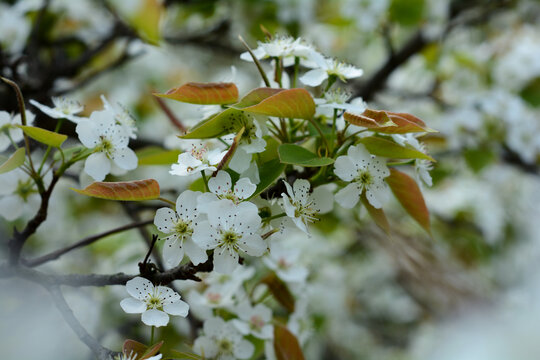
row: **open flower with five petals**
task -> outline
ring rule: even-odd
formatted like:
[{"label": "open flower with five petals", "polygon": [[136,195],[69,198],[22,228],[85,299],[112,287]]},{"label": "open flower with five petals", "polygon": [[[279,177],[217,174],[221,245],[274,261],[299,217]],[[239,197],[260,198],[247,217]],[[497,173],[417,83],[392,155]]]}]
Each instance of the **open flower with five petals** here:
[{"label": "open flower with five petals", "polygon": [[129,138],[123,129],[115,122],[114,113],[110,110],[93,111],[89,119],[83,119],[77,124],[76,131],[82,144],[88,148],[95,150],[86,160],[84,170],[88,174],[97,181],[102,181],[111,170],[113,164],[124,170],[134,170],[137,166],[137,158],[135,154],[128,146]]},{"label": "open flower with five petals", "polygon": [[179,154],[177,164],[173,164],[169,173],[173,175],[184,176],[190,175],[201,171],[208,170],[214,171],[218,168],[215,167],[220,163],[227,152],[216,149],[209,151],[206,146],[198,147],[193,146],[191,151]]},{"label": "open flower with five petals", "polygon": [[167,325],[169,321],[169,315],[175,315],[184,317],[188,315],[189,305],[181,300],[181,296],[170,288],[163,286],[155,286],[147,279],[140,277],[136,277],[126,282],[126,290],[133,297],[123,299],[120,303],[123,310],[127,313],[142,313],[141,319],[144,324],[158,327]]},{"label": "open flower with five petals", "polygon": [[154,219],[154,223],[158,230],[169,235],[164,238],[165,242],[163,249],[163,258],[169,266],[177,266],[182,260],[185,254],[189,257],[192,263],[196,265],[207,260],[207,255],[205,251],[192,241],[191,237],[195,226],[200,219],[200,214],[197,200],[201,193],[187,190],[178,196],[176,203],[176,211],[166,207],[158,209]]},{"label": "open flower with five petals", "polygon": [[388,186],[383,179],[391,174],[383,159],[369,153],[363,145],[358,145],[349,147],[347,155],[340,156],[336,159],[334,173],[341,179],[350,183],[336,194],[336,201],[346,208],[353,208],[357,203],[361,194],[365,191],[366,197],[370,204],[376,208],[381,208],[389,193]]},{"label": "open flower with five petals", "polygon": [[50,117],[56,119],[66,119],[71,121],[77,124],[82,118],[75,115],[83,111],[84,107],[78,102],[74,100],[69,99],[62,97],[53,97],[51,98],[53,105],[53,107],[46,106],[34,100],[30,100],[30,103],[36,107],[44,113]]},{"label": "open flower with five petals", "polygon": [[247,199],[255,192],[256,186],[247,178],[241,178],[232,186],[232,180],[228,172],[220,170],[215,177],[210,178],[208,181],[209,192],[203,194],[199,197],[200,211],[205,213],[209,211],[215,201],[226,199],[231,200],[235,205]]},{"label": "open flower with five petals", "polygon": [[203,334],[196,339],[193,345],[193,350],[198,354],[204,356],[205,359],[229,360],[242,359],[248,359],[254,354],[254,345],[250,342],[244,339],[242,335],[234,326],[231,321],[225,322],[222,318],[214,317],[205,321],[203,327]]},{"label": "open flower with five petals", "polygon": [[231,273],[238,264],[239,253],[255,256],[259,256],[263,255],[267,248],[260,234],[261,224],[261,219],[258,214],[257,208],[252,203],[244,202],[236,205],[231,201],[226,199],[214,202],[208,214],[208,221],[199,222],[194,231],[193,236],[193,240],[200,246],[205,249],[214,249],[214,269],[220,273]]},{"label": "open flower with five petals", "polygon": [[317,67],[309,71],[300,77],[300,81],[306,85],[314,87],[320,85],[324,81],[330,77],[337,78],[344,82],[348,79],[356,78],[362,76],[364,71],[351,65],[340,62],[338,60],[330,58],[326,58],[321,54],[313,51],[310,55],[311,59],[317,64]]}]

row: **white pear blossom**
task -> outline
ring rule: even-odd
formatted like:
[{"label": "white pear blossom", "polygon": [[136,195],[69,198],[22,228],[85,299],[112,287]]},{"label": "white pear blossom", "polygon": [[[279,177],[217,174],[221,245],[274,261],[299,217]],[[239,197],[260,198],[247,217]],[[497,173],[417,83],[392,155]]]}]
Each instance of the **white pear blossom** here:
[{"label": "white pear blossom", "polygon": [[216,149],[209,151],[207,147],[199,147],[193,146],[191,152],[185,152],[178,155],[178,163],[172,165],[169,173],[173,175],[184,176],[190,175],[201,171],[208,170],[213,171],[217,170],[216,166],[220,163],[227,152]]},{"label": "white pear blossom", "polygon": [[311,59],[318,65],[315,69],[309,71],[300,77],[300,81],[306,85],[314,87],[319,85],[331,76],[338,78],[344,82],[348,79],[356,78],[363,75],[363,70],[347,64],[340,62],[336,59],[326,58],[322,55],[316,52],[312,52],[310,55]]},{"label": "white pear blossom", "polygon": [[266,146],[266,142],[262,137],[268,132],[265,123],[266,118],[261,117],[257,117],[247,114],[246,117],[247,120],[243,123],[244,130],[238,146],[229,164],[229,168],[239,173],[245,172],[250,166],[252,158],[252,154],[263,152]]},{"label": "white pear blossom", "polygon": [[331,192],[324,188],[319,188],[311,194],[309,181],[304,179],[297,179],[291,188],[290,184],[285,181],[284,182],[288,194],[282,193],[283,203],[283,207],[287,216],[291,218],[298,228],[307,233],[309,233],[307,226],[309,222],[313,222],[317,220],[316,215],[321,212],[321,208],[325,212],[332,210],[333,198]]},{"label": "white pear blossom", "polygon": [[32,178],[20,169],[16,169],[0,175],[0,215],[10,222],[25,214],[34,213],[38,210],[41,200],[36,186]]},{"label": "white pear blossom", "polygon": [[269,251],[268,255],[263,257],[263,261],[266,266],[275,272],[278,277],[282,280],[288,282],[303,283],[306,279],[308,275],[308,271],[306,267],[299,265],[298,261],[300,254],[300,248],[296,247],[285,247],[282,243],[282,241],[274,241],[276,240],[270,242]]},{"label": "white pear blossom", "polygon": [[133,139],[137,138],[136,131],[137,133],[137,128],[135,124],[135,119],[131,115],[127,109],[122,104],[118,103],[119,110],[110,104],[104,95],[101,95],[100,97],[104,105],[104,110],[111,110],[114,114],[114,118],[117,124],[120,125],[127,135],[128,136]]},{"label": "white pear blossom", "polygon": [[384,180],[390,173],[383,159],[369,153],[362,144],[349,147],[347,155],[340,156],[336,159],[334,173],[341,179],[351,183],[338,192],[335,197],[337,202],[342,206],[346,208],[353,208],[357,203],[361,194],[365,189],[366,198],[373,207],[377,208],[381,208],[389,193],[388,187]]},{"label": "white pear blossom", "polygon": [[130,354],[122,353],[121,354],[114,357],[113,360],[158,360],[162,359],[162,354],[160,354],[150,357],[138,358],[138,354],[132,352],[131,350]]},{"label": "white pear blossom", "polygon": [[[0,111],[0,152],[4,151],[10,146],[11,142],[17,143],[23,140],[23,131],[16,125],[22,125],[21,120],[20,114],[18,114],[13,116],[9,113],[5,111]],[[35,115],[27,110],[26,113],[26,121],[27,125],[32,125]]]},{"label": "white pear blossom", "polygon": [[136,277],[126,282],[126,290],[133,297],[123,299],[120,303],[123,310],[127,313],[142,313],[141,319],[144,324],[157,327],[166,326],[169,321],[169,315],[175,315],[184,317],[188,315],[189,305],[181,300],[180,295],[168,287],[162,286],[155,286],[147,279],[140,277]]},{"label": "white pear blossom", "polygon": [[193,350],[198,354],[202,356],[206,359],[224,360],[247,359],[253,355],[254,351],[254,345],[250,342],[244,339],[242,335],[230,321],[226,322],[222,319],[218,317],[214,317],[205,321],[203,327],[203,334],[196,339],[193,346]]},{"label": "white pear blossom", "polygon": [[244,253],[253,256],[261,256],[266,250],[266,245],[259,233],[261,228],[261,219],[258,214],[256,208],[253,204],[245,202],[235,205],[231,200],[221,200],[213,204],[211,211],[208,211],[208,221],[198,222],[193,234],[193,240],[200,246],[205,249],[214,249],[214,268],[217,272],[224,273],[231,273],[238,264],[239,253]]},{"label": "white pear blossom", "polygon": [[[255,56],[259,60],[269,58],[279,57],[283,59],[283,64],[285,67],[294,65],[295,61],[295,56],[299,58],[302,65],[307,66],[312,65],[312,62],[309,62],[309,55],[315,51],[312,46],[306,43],[303,39],[299,38],[295,39],[289,36],[277,36],[266,42],[258,42],[258,47],[252,51]],[[240,59],[247,61],[254,61],[249,53],[250,52],[245,52],[240,55]]]},{"label": "white pear blossom", "polygon": [[31,30],[31,24],[29,19],[25,15],[25,11],[18,8],[18,7],[0,3],[0,47],[8,53],[16,54],[22,50],[26,42]]},{"label": "white pear blossom", "polygon": [[244,335],[252,334],[254,336],[261,339],[273,339],[272,310],[263,304],[258,304],[253,307],[247,299],[238,304],[234,311],[239,318],[231,320],[234,326]]},{"label": "white pear blossom", "polygon": [[164,238],[165,242],[163,249],[163,258],[169,266],[177,266],[182,260],[185,253],[190,259],[192,263],[196,265],[207,260],[207,253],[191,240],[195,225],[200,219],[200,215],[198,208],[197,199],[202,193],[186,190],[177,197],[176,204],[176,211],[166,207],[158,209],[153,222],[160,231],[170,235]]},{"label": "white pear blossom", "polygon": [[135,154],[128,146],[129,138],[122,128],[114,120],[115,114],[110,110],[93,111],[89,119],[82,120],[77,124],[76,131],[83,145],[95,151],[86,159],[84,171],[97,181],[102,181],[111,170],[113,164],[124,170],[134,170],[137,166],[137,158]]},{"label": "white pear blossom", "polygon": [[77,123],[83,118],[74,115],[79,113],[85,109],[79,102],[65,98],[61,97],[52,97],[51,99],[54,107],[50,107],[42,104],[34,100],[30,100],[30,103],[36,107],[44,113],[50,117],[56,119],[66,119],[71,121]]},{"label": "white pear blossom", "polygon": [[[423,181],[427,186],[432,187],[432,180],[431,176],[429,172],[432,170],[433,166],[431,161],[424,159],[415,159],[415,174],[418,182]],[[410,145],[419,151],[423,153],[427,153],[426,149],[425,144],[419,141],[414,134],[410,133],[404,135],[396,134],[391,135],[392,139],[404,147],[406,143]]]},{"label": "white pear blossom", "polygon": [[231,200],[235,205],[247,199],[255,192],[256,186],[247,178],[242,178],[237,181],[233,187],[232,185],[232,181],[228,172],[220,170],[215,177],[210,178],[208,181],[209,192],[203,194],[199,197],[200,211],[207,213],[211,208],[214,202],[223,199]]},{"label": "white pear blossom", "polygon": [[328,91],[324,94],[324,98],[315,98],[314,101],[317,104],[318,108],[327,108],[332,109],[343,110],[357,114],[361,114],[366,110],[367,104],[360,98],[355,98],[349,103],[346,101],[350,98],[351,94],[338,88],[337,89]]}]

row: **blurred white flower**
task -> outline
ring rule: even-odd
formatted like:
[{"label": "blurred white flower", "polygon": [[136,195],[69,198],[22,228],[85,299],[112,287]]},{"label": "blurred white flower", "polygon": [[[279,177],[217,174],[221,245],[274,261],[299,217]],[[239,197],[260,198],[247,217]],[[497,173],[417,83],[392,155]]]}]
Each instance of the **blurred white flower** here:
[{"label": "blurred white flower", "polygon": [[[11,141],[17,143],[23,140],[23,131],[16,125],[22,125],[21,120],[20,114],[12,115],[5,111],[0,111],[0,152],[4,151],[11,145]],[[35,115],[27,110],[26,113],[26,121],[27,125],[32,125]]]},{"label": "blurred white flower", "polygon": [[137,166],[137,158],[134,152],[128,146],[129,138],[121,127],[114,122],[115,114],[110,110],[93,111],[89,119],[83,119],[77,124],[76,131],[82,144],[88,148],[95,150],[86,160],[84,170],[97,181],[102,181],[111,170],[113,164],[124,170],[134,170]]},{"label": "blurred white flower", "polygon": [[196,339],[193,346],[193,350],[198,354],[204,356],[205,359],[230,360],[239,359],[248,359],[254,354],[254,345],[250,342],[244,339],[240,332],[234,326],[230,321],[226,322],[222,319],[218,317],[214,317],[205,321],[203,327],[203,334]]},{"label": "blurred white flower", "polygon": [[356,78],[363,75],[363,70],[347,64],[340,62],[336,59],[326,58],[322,55],[316,52],[310,53],[310,57],[317,65],[315,69],[309,71],[300,77],[300,81],[306,85],[314,87],[319,85],[331,76],[339,79],[344,82],[348,79]]},{"label": "blurred white flower", "polygon": [[13,221],[26,213],[30,213],[34,214],[39,208],[41,200],[36,186],[32,178],[20,169],[16,169],[0,175],[0,215],[9,221]]},{"label": "blurred white flower", "polygon": [[50,107],[42,104],[34,100],[30,100],[30,103],[36,107],[44,113],[50,117],[56,119],[67,119],[77,124],[82,118],[74,115],[84,110],[84,108],[79,102],[65,98],[59,97],[51,97],[54,107]]},{"label": "blurred white flower", "polygon": [[144,324],[158,327],[167,325],[169,321],[169,315],[187,316],[189,308],[188,304],[181,300],[180,295],[168,287],[162,286],[155,286],[147,279],[140,277],[136,277],[126,282],[126,290],[133,297],[123,299],[120,303],[123,310],[127,313],[142,313],[141,319]]},{"label": "blurred white flower", "polygon": [[261,339],[269,339],[273,338],[272,312],[270,308],[262,304],[258,304],[252,307],[248,299],[239,303],[234,310],[234,311],[240,318],[231,320],[234,326],[244,335],[250,334]]},{"label": "blurred white flower", "polygon": [[[277,36],[266,42],[258,42],[258,47],[252,51],[256,58],[259,60],[267,58],[271,58],[278,57],[283,59],[283,66],[287,67],[288,66],[294,65],[295,57],[299,58],[302,65],[307,66],[312,64],[308,59],[311,52],[315,51],[312,46],[306,43],[300,38],[295,39],[289,36]],[[248,52],[245,52],[240,55],[240,59],[247,61],[254,61]],[[307,65],[304,63],[308,62]]]}]

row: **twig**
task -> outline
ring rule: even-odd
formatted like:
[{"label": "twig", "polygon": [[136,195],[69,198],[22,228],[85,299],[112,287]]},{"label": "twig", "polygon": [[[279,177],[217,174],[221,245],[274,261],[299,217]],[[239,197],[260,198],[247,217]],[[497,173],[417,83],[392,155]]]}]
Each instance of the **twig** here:
[{"label": "twig", "polygon": [[58,285],[54,285],[45,288],[48,290],[52,297],[56,306],[62,315],[64,319],[82,342],[86,344],[89,349],[93,352],[98,359],[103,360],[109,360],[116,353],[104,347],[95,339],[90,335],[73,314],[73,312],[67,303]]},{"label": "twig", "polygon": [[91,244],[101,239],[113,234],[136,228],[141,227],[152,224],[154,220],[146,220],[125,225],[121,227],[88,237],[81,240],[67,247],[62,248],[42,256],[32,259],[22,259],[21,262],[25,265],[31,267],[35,267],[52,260],[56,260],[63,255],[71,251]]}]

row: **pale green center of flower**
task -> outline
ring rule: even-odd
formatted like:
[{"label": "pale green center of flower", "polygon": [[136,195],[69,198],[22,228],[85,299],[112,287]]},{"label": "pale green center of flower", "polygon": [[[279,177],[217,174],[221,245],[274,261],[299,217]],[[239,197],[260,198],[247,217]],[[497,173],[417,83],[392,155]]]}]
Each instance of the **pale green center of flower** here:
[{"label": "pale green center of flower", "polygon": [[107,156],[107,157],[111,158],[111,153],[112,153],[114,149],[114,145],[113,144],[109,139],[102,135],[100,138],[101,142],[97,145],[96,150],[96,151],[100,152],[104,152]]},{"label": "pale green center of flower", "polygon": [[295,208],[294,218],[295,217],[296,218],[301,218],[300,217],[312,222],[317,220],[316,216],[315,215],[319,212],[311,206],[313,206],[313,201],[308,202],[307,204],[303,205],[296,201],[292,203]]},{"label": "pale green center of flower", "polygon": [[174,226],[174,232],[179,235],[187,236],[191,236],[193,232],[193,230],[190,225],[191,225],[191,221],[186,222],[182,219],[178,219]]},{"label": "pale green center of flower", "polygon": [[259,331],[263,328],[264,324],[265,324],[263,319],[260,316],[254,315],[250,318],[250,327],[255,330],[259,330]]},{"label": "pale green center of flower", "polygon": [[370,172],[365,170],[362,170],[358,172],[358,176],[355,178],[355,182],[356,181],[364,185],[364,186],[368,186],[372,184],[374,181],[374,180]]},{"label": "pale green center of flower", "polygon": [[226,199],[231,200],[234,204],[238,204],[240,203],[240,199],[236,196],[232,190],[228,190],[223,194],[218,195],[218,198],[221,199]]},{"label": "pale green center of flower", "polygon": [[237,242],[242,236],[234,232],[230,231],[226,231],[222,233],[222,241],[225,246],[234,246]]},{"label": "pale green center of flower", "polygon": [[217,293],[212,293],[210,292],[206,294],[206,297],[209,302],[213,304],[219,304],[221,300],[221,294]]},{"label": "pale green center of flower", "polygon": [[147,306],[147,310],[151,309],[155,309],[162,310],[163,306],[162,300],[159,293],[157,289],[155,288],[152,293],[149,293],[145,300],[146,306]]},{"label": "pale green center of flower", "polygon": [[228,339],[220,339],[217,345],[218,345],[219,353],[222,354],[232,354],[233,350],[233,343]]},{"label": "pale green center of flower", "polygon": [[15,191],[15,195],[16,194],[20,197],[26,202],[27,201],[29,196],[34,193],[38,193],[37,192],[34,188],[33,183],[31,179],[29,179],[25,181],[19,181],[17,187]]},{"label": "pale green center of flower", "polygon": [[284,269],[284,270],[289,268],[291,264],[286,261],[286,259],[282,258],[280,258],[277,264],[280,269]]}]

